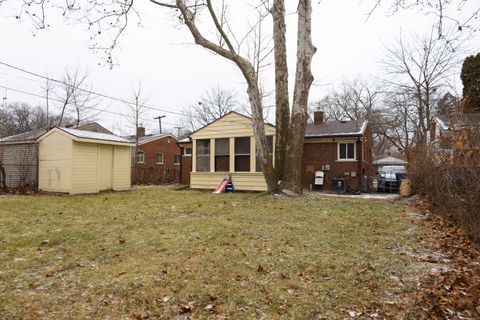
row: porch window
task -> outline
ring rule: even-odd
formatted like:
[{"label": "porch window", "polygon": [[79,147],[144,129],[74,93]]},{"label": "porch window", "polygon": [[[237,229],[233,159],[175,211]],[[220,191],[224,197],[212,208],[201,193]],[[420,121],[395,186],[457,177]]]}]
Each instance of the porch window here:
[{"label": "porch window", "polygon": [[220,139],[215,139],[215,171],[218,172],[227,172],[230,170],[229,165],[229,138],[224,138]]},{"label": "porch window", "polygon": [[156,153],[156,164],[163,164],[164,162],[164,157],[163,153]]},{"label": "porch window", "polygon": [[204,139],[200,140],[196,140],[196,171],[199,172],[206,172],[210,171],[210,139]]},{"label": "porch window", "polygon": [[[267,144],[269,155],[272,162],[273,159],[273,136],[266,136],[267,140]],[[256,160],[256,172],[260,172],[262,171],[260,162],[258,154],[257,153]]]},{"label": "porch window", "polygon": [[250,172],[250,137],[240,137],[235,139],[235,172]]},{"label": "porch window", "polygon": [[138,151],[137,154],[137,163],[142,163],[142,165],[145,161],[145,155],[143,151]]},{"label": "porch window", "polygon": [[184,150],[183,155],[186,156],[191,156],[192,154],[192,148],[188,147],[183,149]]},{"label": "porch window", "polygon": [[355,154],[355,142],[346,142],[344,143],[338,143],[338,160],[354,160],[356,159]]}]

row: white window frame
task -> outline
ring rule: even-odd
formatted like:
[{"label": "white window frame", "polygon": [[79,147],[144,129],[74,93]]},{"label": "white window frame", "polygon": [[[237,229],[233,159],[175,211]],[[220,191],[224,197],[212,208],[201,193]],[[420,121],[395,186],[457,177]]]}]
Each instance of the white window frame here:
[{"label": "white window frame", "polygon": [[[357,157],[357,150],[356,142],[354,141],[346,141],[342,142],[338,142],[337,145],[337,161],[341,161],[346,162],[351,161],[355,161],[357,160],[356,155]],[[340,145],[343,144],[353,144],[354,148],[354,157],[352,158],[343,158],[345,159],[340,158]],[[348,148],[347,146],[346,152],[346,156],[348,156]]]},{"label": "white window frame", "polygon": [[[164,153],[160,152],[157,152],[156,155],[156,164],[164,164]],[[161,160],[163,161],[159,162],[158,160],[158,156],[161,155],[162,155],[161,158],[162,158]]]},{"label": "white window frame", "polygon": [[[181,155],[177,154],[174,154],[174,161],[174,165],[180,165],[181,161]],[[177,158],[175,157],[179,157],[178,158],[178,162],[175,161]]]},{"label": "white window frame", "polygon": [[145,162],[145,155],[144,151],[138,151],[136,155],[137,159],[136,157],[137,163],[142,164],[146,163]]},{"label": "white window frame", "polygon": [[[186,147],[184,148],[183,149],[183,156],[192,156],[193,150],[193,148],[191,147]],[[192,150],[190,152],[190,154],[186,153],[186,150],[188,149]]]}]

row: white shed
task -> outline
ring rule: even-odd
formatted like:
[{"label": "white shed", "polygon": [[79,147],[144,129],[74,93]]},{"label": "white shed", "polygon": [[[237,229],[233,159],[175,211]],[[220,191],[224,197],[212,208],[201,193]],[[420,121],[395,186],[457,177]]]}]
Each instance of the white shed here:
[{"label": "white shed", "polygon": [[132,144],[125,139],[112,134],[99,133],[67,128],[60,128],[56,127],[47,132],[38,139],[39,147],[39,172],[38,187],[40,191],[74,194],[84,194],[97,193],[104,190],[113,190],[118,191],[131,189],[131,180],[130,175],[131,159],[130,155]]}]

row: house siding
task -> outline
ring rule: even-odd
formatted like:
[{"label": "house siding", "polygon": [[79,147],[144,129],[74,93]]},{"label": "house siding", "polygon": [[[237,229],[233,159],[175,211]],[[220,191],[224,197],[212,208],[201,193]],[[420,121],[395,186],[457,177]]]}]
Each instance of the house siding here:
[{"label": "house siding", "polygon": [[[260,173],[231,173],[232,180],[236,190],[245,191],[267,191],[267,186],[263,175],[260,171]],[[197,172],[191,172],[191,180],[190,187],[196,189],[215,189],[223,179],[226,173]]]},{"label": "house siding", "polygon": [[36,143],[20,143],[16,144],[0,145],[0,164],[5,168],[5,181],[7,188],[36,187],[37,185],[38,151]]}]

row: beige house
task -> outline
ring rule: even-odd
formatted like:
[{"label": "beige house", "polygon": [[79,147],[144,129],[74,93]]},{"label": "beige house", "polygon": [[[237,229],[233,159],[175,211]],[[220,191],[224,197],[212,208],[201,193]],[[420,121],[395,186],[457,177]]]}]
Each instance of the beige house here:
[{"label": "beige house", "polygon": [[[265,180],[256,156],[255,140],[250,118],[234,112],[230,113],[191,134],[191,148],[192,158],[190,178],[190,187],[201,189],[215,189],[225,175],[230,174],[237,190],[266,191],[267,187]],[[265,130],[271,153],[273,158],[275,127],[269,124],[265,124]]]},{"label": "beige house", "polygon": [[74,194],[82,194],[97,193],[104,190],[113,190],[118,191],[131,189],[131,181],[130,172],[131,162],[130,151],[133,144],[122,138],[112,134],[99,133],[67,128],[53,128],[38,138],[39,150],[38,189],[41,191]]}]

